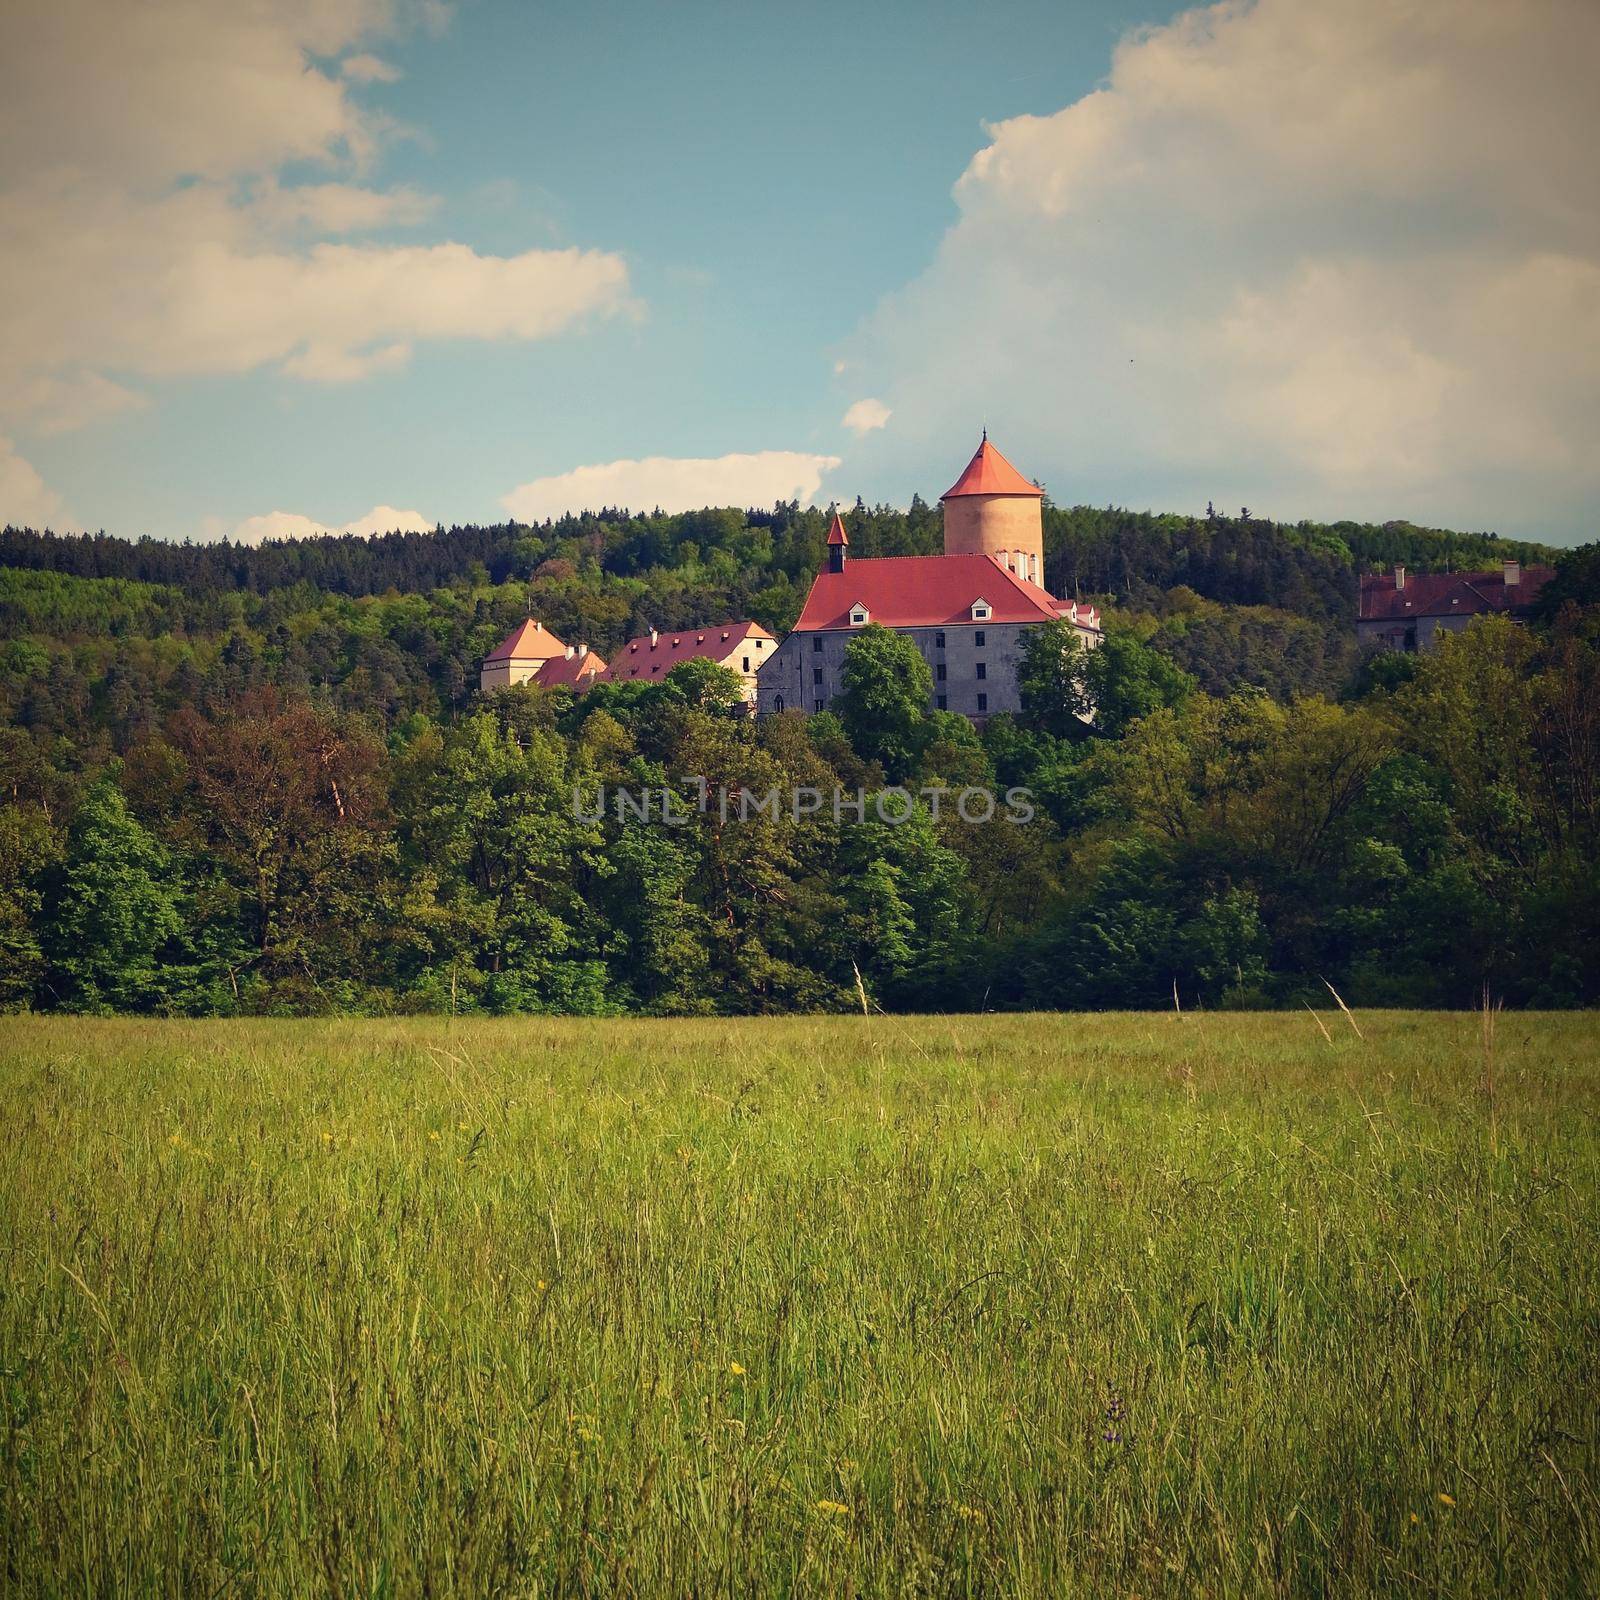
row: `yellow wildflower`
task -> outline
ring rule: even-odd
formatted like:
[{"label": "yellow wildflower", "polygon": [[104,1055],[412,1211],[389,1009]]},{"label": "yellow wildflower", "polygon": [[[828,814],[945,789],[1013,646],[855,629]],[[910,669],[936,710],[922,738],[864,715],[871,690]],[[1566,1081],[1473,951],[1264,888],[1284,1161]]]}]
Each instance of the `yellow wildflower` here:
[{"label": "yellow wildflower", "polygon": [[839,1516],[849,1516],[851,1512],[848,1506],[839,1502],[826,1499],[819,1499],[816,1503],[817,1510],[825,1514]]},{"label": "yellow wildflower", "polygon": [[1450,1507],[1454,1507],[1456,1503],[1455,1499],[1447,1493],[1439,1492],[1438,1497],[1439,1501],[1446,1506]]},{"label": "yellow wildflower", "polygon": [[734,1361],[730,1363],[730,1371],[732,1375],[740,1377],[746,1375],[746,1370],[740,1363]]}]

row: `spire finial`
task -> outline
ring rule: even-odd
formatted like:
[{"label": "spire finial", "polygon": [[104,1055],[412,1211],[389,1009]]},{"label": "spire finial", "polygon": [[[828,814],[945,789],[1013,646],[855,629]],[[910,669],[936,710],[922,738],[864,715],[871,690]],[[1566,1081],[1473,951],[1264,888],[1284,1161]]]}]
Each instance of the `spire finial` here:
[{"label": "spire finial", "polygon": [[987,444],[987,429],[985,424],[982,430],[982,442]]}]

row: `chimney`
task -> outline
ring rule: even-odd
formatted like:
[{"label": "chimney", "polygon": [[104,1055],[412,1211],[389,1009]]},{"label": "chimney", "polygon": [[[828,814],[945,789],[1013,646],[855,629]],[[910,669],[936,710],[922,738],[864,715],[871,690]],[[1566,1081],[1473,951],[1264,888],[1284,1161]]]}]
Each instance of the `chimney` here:
[{"label": "chimney", "polygon": [[1406,571],[1404,565],[1397,563],[1394,567],[1394,577],[1395,587],[1397,592],[1403,591],[1405,585]]},{"label": "chimney", "polygon": [[1503,561],[1503,582],[1506,589],[1520,586],[1521,566],[1517,560],[1509,559]]},{"label": "chimney", "polygon": [[588,643],[580,643],[577,648],[577,654],[580,659],[587,657],[589,649]]},{"label": "chimney", "polygon": [[658,630],[652,626],[649,633],[651,648],[653,649],[657,646],[659,635]]},{"label": "chimney", "polygon": [[565,659],[571,660],[575,653],[573,645],[568,644],[565,648]]}]

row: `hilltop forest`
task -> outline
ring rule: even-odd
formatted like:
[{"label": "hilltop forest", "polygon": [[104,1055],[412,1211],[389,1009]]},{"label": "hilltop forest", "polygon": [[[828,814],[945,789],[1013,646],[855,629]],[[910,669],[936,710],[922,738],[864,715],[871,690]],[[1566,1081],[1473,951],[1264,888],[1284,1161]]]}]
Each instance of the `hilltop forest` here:
[{"label": "hilltop forest", "polygon": [[[0,536],[0,1007],[182,1014],[450,1011],[702,1013],[880,1006],[885,1009],[1294,1005],[1335,985],[1351,1004],[1592,1004],[1600,1000],[1600,566],[1593,547],[1567,554],[1532,626],[1487,620],[1428,657],[1358,658],[1353,623],[1358,573],[1401,561],[1418,571],[1552,560],[1545,547],[1401,524],[1277,524],[1245,513],[1197,518],[1045,506],[1046,578],[1054,593],[1097,600],[1107,613],[1107,645],[1087,659],[1046,629],[1028,654],[1024,714],[974,729],[925,705],[917,652],[875,629],[853,645],[848,691],[832,713],[748,720],[719,670],[691,663],[657,685],[476,693],[477,662],[525,613],[606,655],[630,634],[750,616],[783,633],[823,560],[826,514],[782,503],[770,511],[604,512],[556,522],[238,547],[5,530]],[[1028,787],[1039,811],[1032,824],[966,823],[924,794],[907,824],[779,815],[725,824],[713,810],[677,827],[596,813],[602,791],[688,786],[699,777],[730,790]],[[845,513],[856,556],[935,553],[940,513],[916,500],[908,512],[860,505]]]}]

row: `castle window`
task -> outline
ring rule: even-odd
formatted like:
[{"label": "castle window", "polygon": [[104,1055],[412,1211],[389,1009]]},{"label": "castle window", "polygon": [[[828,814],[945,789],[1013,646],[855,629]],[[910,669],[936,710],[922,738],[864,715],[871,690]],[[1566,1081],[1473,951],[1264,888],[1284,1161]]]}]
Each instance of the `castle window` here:
[{"label": "castle window", "polygon": [[784,699],[781,693],[774,696],[773,705],[774,711],[780,713],[785,709]]},{"label": "castle window", "polygon": [[819,636],[814,636],[812,642],[812,647],[813,653],[821,653],[823,649],[823,639]]},{"label": "castle window", "polygon": [[813,669],[813,683],[817,685],[821,685],[823,681],[823,670],[820,666]]},{"label": "castle window", "polygon": [[936,665],[936,676],[937,680],[942,681],[946,680],[947,672],[946,666],[943,662]]},{"label": "castle window", "polygon": [[824,710],[825,701],[818,697],[814,702],[814,707],[815,711],[820,712]]},{"label": "castle window", "polygon": [[978,680],[986,680],[986,664],[980,661],[976,663],[975,675]]},{"label": "castle window", "polygon": [[946,636],[944,630],[938,630],[935,635],[935,648],[941,650],[946,649]]},{"label": "castle window", "polygon": [[984,630],[976,630],[974,636],[974,643],[976,647],[984,647],[986,642],[986,635]]},{"label": "castle window", "polygon": [[977,695],[977,709],[979,713],[986,712],[988,708],[987,701],[987,696],[984,692]]},{"label": "castle window", "polygon": [[869,621],[869,611],[863,606],[858,604],[851,609],[849,617],[851,626],[863,626]]},{"label": "castle window", "polygon": [[750,670],[750,657],[744,657],[742,660],[742,670],[747,674]]},{"label": "castle window", "polygon": [[947,696],[940,693],[937,697],[936,703],[937,709],[942,711],[947,709]]},{"label": "castle window", "polygon": [[986,600],[979,598],[972,603],[971,610],[971,618],[975,621],[987,621],[991,614],[991,607]]}]

